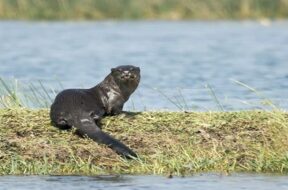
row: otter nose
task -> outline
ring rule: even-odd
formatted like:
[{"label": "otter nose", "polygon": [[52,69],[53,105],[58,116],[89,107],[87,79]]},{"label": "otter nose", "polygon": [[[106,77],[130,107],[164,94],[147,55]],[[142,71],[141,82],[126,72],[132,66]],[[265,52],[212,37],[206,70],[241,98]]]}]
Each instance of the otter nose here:
[{"label": "otter nose", "polygon": [[127,71],[122,72],[125,74],[123,75],[127,77],[130,76],[130,73],[131,72]]}]

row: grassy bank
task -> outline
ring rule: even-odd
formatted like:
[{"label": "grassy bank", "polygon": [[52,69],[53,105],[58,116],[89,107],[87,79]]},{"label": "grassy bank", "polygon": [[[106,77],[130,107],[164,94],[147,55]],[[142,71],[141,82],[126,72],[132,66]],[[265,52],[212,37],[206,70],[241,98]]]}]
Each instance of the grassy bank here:
[{"label": "grassy bank", "polygon": [[3,19],[48,19],[59,20],[66,19],[75,20],[89,19],[87,20],[112,19],[170,19],[174,20],[181,19],[251,19],[274,18],[288,18],[288,0],[144,0],[73,0],[0,0],[0,18]]},{"label": "grassy bank", "polygon": [[145,112],[106,118],[103,121],[103,130],[113,135],[135,150],[140,156],[140,160],[128,161],[122,159],[107,147],[99,145],[88,139],[81,138],[75,134],[75,131],[60,131],[50,125],[47,109],[39,110],[33,110],[21,108],[13,109],[0,109],[0,174],[82,174],[89,175],[115,173],[144,174],[156,174],[167,175],[171,173],[175,175],[188,175],[197,172],[213,171],[224,172],[273,172],[288,173],[288,115],[283,112],[262,112],[258,111],[228,112],[185,113],[175,112]]}]

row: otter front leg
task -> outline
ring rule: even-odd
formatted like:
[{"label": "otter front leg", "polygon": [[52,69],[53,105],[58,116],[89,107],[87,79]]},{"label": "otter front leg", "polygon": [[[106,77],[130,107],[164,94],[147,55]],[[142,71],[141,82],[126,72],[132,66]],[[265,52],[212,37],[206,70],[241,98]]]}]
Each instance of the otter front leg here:
[{"label": "otter front leg", "polygon": [[111,115],[118,115],[122,113],[123,111],[122,112],[123,108],[124,105],[122,104],[121,106],[113,107],[111,111]]},{"label": "otter front leg", "polygon": [[117,115],[122,113],[123,108],[124,104],[122,100],[119,100],[115,99],[113,100],[112,100],[109,102],[106,114],[109,115]]},{"label": "otter front leg", "polygon": [[121,107],[116,107],[118,108],[112,107],[114,108],[107,109],[107,111],[106,115],[112,115],[110,116],[117,115],[118,115],[122,113],[123,106]]}]

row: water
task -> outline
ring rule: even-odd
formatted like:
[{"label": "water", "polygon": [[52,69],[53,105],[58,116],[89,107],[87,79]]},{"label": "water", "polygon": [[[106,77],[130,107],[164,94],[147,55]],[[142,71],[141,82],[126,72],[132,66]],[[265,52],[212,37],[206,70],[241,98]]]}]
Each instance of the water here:
[{"label": "water", "polygon": [[[222,107],[226,110],[234,110],[262,108],[267,108],[263,103],[263,97],[271,99],[277,106],[288,109],[288,21],[273,22],[268,26],[263,26],[257,22],[159,22],[41,22],[19,22],[1,21],[0,26],[0,76],[7,80],[11,78],[19,79],[24,89],[23,93],[28,93],[29,89],[24,87],[32,82],[37,86],[39,80],[49,89],[61,90],[60,80],[64,88],[81,87],[91,87],[101,81],[109,72],[111,67],[124,64],[131,64],[141,67],[142,77],[141,86],[126,105],[125,109],[134,110],[179,110],[183,108],[197,111],[218,110]],[[206,174],[192,177],[167,179],[163,177],[151,176],[95,177],[73,176],[61,177],[53,176],[0,176],[0,189],[79,189],[105,189],[109,188],[130,189],[221,189],[288,189],[287,176],[273,176],[242,174],[224,177]],[[235,80],[240,81],[256,89],[260,95],[240,85],[236,84]]]},{"label": "water", "polygon": [[182,178],[178,177],[170,179],[164,177],[156,176],[98,176],[93,177],[77,176],[8,176],[0,177],[1,190],[9,189],[10,190],[19,189],[23,190],[27,189],[30,190],[39,189],[43,190],[58,189],[71,189],[69,190],[78,189],[106,189],[104,190],[111,189],[134,190],[138,189],[153,190],[172,190],[179,189],[208,190],[241,190],[245,189],[262,190],[268,190],[275,189],[288,190],[288,176],[268,176],[262,175],[240,174],[229,176],[224,176],[212,174],[206,174],[204,175],[200,175]]},{"label": "water", "polygon": [[126,109],[135,110],[157,110],[161,109],[178,110],[183,108],[193,110],[218,110],[223,106],[225,110],[233,110],[263,108],[263,97],[240,85],[236,84],[234,80],[240,81],[256,89],[266,98],[270,99],[278,106],[282,108],[288,108],[288,22],[284,21],[273,22],[268,26],[264,26],[256,22],[166,22],[162,21],[148,22],[17,22],[1,21],[0,26],[0,76],[6,78],[17,78],[23,83],[40,80],[48,89],[60,90],[59,80],[65,88],[78,87],[91,87],[101,81],[109,72],[111,67],[124,64],[131,64],[142,67],[142,77],[141,86],[126,105]]}]

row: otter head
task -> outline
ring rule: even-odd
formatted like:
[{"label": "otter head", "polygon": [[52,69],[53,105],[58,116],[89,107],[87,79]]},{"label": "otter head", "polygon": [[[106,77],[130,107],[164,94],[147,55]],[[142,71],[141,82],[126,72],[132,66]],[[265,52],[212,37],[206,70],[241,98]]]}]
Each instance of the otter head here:
[{"label": "otter head", "polygon": [[140,69],[141,68],[130,65],[122,65],[124,66],[120,66],[111,69],[111,75],[117,80],[115,81],[122,82],[134,82],[139,83],[140,79]]}]

